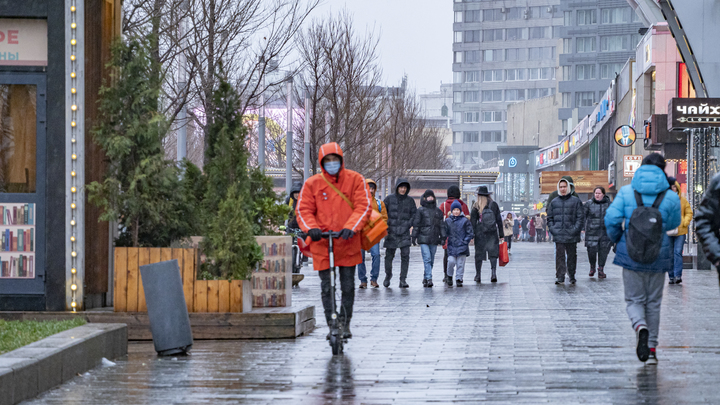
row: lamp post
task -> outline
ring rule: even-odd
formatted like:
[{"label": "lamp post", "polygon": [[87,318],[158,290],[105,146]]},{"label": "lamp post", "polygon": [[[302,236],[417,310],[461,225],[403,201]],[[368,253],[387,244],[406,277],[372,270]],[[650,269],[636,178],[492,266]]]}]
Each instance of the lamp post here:
[{"label": "lamp post", "polygon": [[310,136],[309,131],[310,125],[309,121],[310,117],[309,109],[310,110],[308,94],[307,89],[305,92],[305,100],[304,111],[305,117],[304,152],[304,181],[307,181],[310,176]]},{"label": "lamp post", "polygon": [[293,80],[293,76],[288,76],[287,81],[287,120],[286,143],[286,191],[289,196],[292,186],[292,169],[293,147],[292,113],[292,100]]}]

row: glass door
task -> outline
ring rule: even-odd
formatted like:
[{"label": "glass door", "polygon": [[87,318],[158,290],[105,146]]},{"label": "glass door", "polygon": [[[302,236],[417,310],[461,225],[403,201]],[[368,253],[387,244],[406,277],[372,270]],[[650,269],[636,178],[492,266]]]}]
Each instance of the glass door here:
[{"label": "glass door", "polygon": [[46,83],[46,74],[12,73],[0,73],[0,294],[44,294],[45,262],[44,248],[45,234],[44,201],[45,191]]}]

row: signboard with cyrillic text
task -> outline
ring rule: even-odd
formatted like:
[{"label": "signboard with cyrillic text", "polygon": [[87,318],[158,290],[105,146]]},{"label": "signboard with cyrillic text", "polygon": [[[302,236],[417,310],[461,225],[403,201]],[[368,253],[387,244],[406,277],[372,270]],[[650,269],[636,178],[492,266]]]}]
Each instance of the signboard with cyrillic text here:
[{"label": "signboard with cyrillic text", "polygon": [[597,186],[601,186],[608,189],[608,171],[545,171],[540,173],[541,194],[550,194],[557,189],[557,184],[563,176],[572,176],[574,187],[577,193],[592,193]]},{"label": "signboard with cyrillic text", "polygon": [[672,98],[668,104],[668,115],[667,124],[668,130],[682,130],[688,128],[695,128],[716,127],[720,126],[720,98]]},{"label": "signboard with cyrillic text", "polygon": [[0,21],[0,66],[47,66],[47,20],[41,19],[14,19],[2,18]]}]

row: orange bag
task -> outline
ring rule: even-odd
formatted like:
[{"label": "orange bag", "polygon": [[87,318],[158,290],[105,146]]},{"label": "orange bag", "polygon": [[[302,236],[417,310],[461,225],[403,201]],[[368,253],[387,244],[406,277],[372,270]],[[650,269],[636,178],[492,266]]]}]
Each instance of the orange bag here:
[{"label": "orange bag", "polygon": [[504,241],[499,244],[499,262],[500,266],[505,266],[509,263],[509,259],[508,246]]},{"label": "orange bag", "polygon": [[[361,243],[362,249],[367,251],[381,241],[387,234],[388,225],[382,218],[381,214],[371,208],[371,212],[369,220],[360,233]],[[354,209],[354,204],[338,189],[322,175],[322,178],[335,192],[347,202],[352,209]]]}]

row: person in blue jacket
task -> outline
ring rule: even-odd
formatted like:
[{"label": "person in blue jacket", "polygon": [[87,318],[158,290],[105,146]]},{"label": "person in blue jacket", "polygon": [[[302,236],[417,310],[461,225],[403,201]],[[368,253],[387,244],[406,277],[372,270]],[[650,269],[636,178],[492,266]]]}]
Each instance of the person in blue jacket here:
[{"label": "person in blue jacket", "polygon": [[623,226],[627,227],[627,223],[637,206],[634,191],[640,192],[644,206],[652,206],[657,196],[669,188],[667,178],[664,170],[666,163],[664,157],[656,152],[644,157],[641,166],[637,169],[630,185],[623,186],[606,212],[605,221],[607,233],[613,243],[617,243],[614,264],[622,266],[625,298],[628,315],[637,336],[636,352],[639,359],[652,365],[658,364],[655,349],[657,347],[661,305],[666,272],[673,268],[672,246],[666,232],[676,228],[681,222],[681,202],[676,192],[666,192],[659,209],[662,217],[662,243],[659,257],[653,263],[647,264],[638,263],[631,259],[628,253]]},{"label": "person in blue jacket", "polygon": [[467,256],[469,256],[469,243],[473,239],[474,233],[471,223],[463,214],[460,202],[456,200],[451,204],[451,215],[445,221],[447,240],[448,262],[448,267],[447,271],[448,277],[446,282],[448,287],[452,287],[453,283],[453,270],[457,265],[456,278],[456,285],[461,288],[463,284],[464,268]]}]

